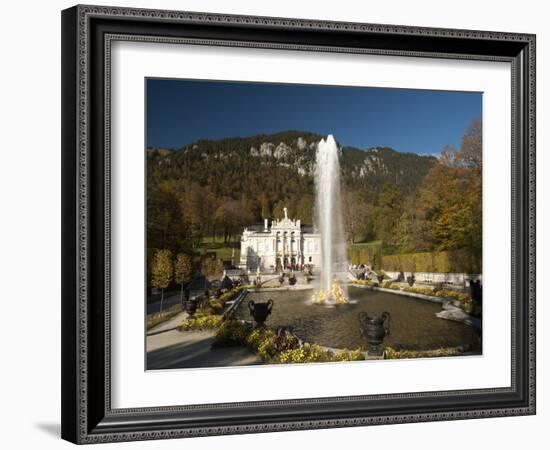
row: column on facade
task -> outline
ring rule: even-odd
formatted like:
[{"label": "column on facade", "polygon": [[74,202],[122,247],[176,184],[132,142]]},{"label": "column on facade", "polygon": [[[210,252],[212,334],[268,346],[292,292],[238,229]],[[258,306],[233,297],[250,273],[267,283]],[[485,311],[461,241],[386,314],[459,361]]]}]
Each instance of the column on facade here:
[{"label": "column on facade", "polygon": [[298,233],[298,257],[297,262],[298,260],[298,266],[300,266],[301,267],[304,262],[304,259],[302,255],[302,234],[300,233]]},{"label": "column on facade", "polygon": [[275,261],[274,259],[275,270],[279,269],[278,268],[277,266],[278,252],[278,241],[277,243],[278,238],[276,234],[275,233],[274,243],[274,247]]},{"label": "column on facade", "polygon": [[284,271],[285,267],[285,237],[284,233],[285,232],[281,233],[282,255],[281,260],[281,266]]}]

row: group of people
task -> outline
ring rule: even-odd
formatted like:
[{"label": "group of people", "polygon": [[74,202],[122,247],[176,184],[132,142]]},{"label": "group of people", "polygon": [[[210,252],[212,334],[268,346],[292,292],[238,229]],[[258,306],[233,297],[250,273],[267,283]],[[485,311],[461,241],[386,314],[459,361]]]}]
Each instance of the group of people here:
[{"label": "group of people", "polygon": [[[291,285],[291,286],[296,284],[297,280],[297,279],[294,273],[290,273],[288,276],[288,284]],[[281,286],[284,284],[285,278],[285,274],[283,273],[281,273],[279,277],[279,282]]]},{"label": "group of people", "polygon": [[279,264],[274,270],[278,272],[284,270],[289,270],[293,272],[296,271],[304,271],[305,265],[303,264],[287,264],[284,268]]},{"label": "group of people", "polygon": [[372,271],[372,269],[370,266],[362,264],[358,264],[360,265],[353,265],[352,264],[351,269],[355,271],[356,278],[359,280],[367,280],[371,278],[372,276],[376,277],[376,273]]}]

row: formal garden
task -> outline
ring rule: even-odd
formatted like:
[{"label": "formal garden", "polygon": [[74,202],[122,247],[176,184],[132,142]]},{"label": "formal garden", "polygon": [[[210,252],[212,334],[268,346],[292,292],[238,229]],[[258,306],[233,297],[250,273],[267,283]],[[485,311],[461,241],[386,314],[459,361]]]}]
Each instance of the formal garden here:
[{"label": "formal garden", "polygon": [[[346,287],[351,300],[350,304],[330,308],[313,305],[310,300],[312,291],[303,274],[298,274],[298,283],[290,285],[288,273],[282,284],[270,282],[252,284],[246,274],[233,280],[227,276],[209,281],[209,291],[191,299],[183,296],[183,302],[165,313],[168,320],[178,314],[181,319],[176,325],[178,333],[208,332],[212,338],[211,348],[218,350],[234,347],[246,348],[264,364],[356,361],[368,359],[393,359],[453,356],[481,353],[481,302],[463,289],[448,286],[419,284],[411,280],[397,281],[381,271],[371,271],[366,279],[349,280]],[[380,311],[386,310],[392,320],[367,323],[361,317],[371,310]],[[372,338],[373,330],[384,334],[379,344]]]}]

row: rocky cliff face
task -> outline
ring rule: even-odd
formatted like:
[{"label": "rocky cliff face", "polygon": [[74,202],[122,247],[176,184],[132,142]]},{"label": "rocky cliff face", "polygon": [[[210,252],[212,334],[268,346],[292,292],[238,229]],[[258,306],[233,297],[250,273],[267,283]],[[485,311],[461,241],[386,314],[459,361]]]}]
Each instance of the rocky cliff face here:
[{"label": "rocky cliff face", "polygon": [[[315,155],[317,143],[323,137],[315,133],[295,131],[287,131],[270,135],[261,135],[242,138],[228,138],[217,140],[201,140],[177,150],[169,151],[162,149],[148,149],[149,164],[157,167],[156,172],[168,172],[175,176],[179,168],[184,172],[191,167],[199,173],[207,174],[214,170],[256,170],[260,177],[264,169],[283,168],[287,177],[301,177],[312,178],[315,170]],[[350,147],[340,147],[343,176],[344,182],[350,184],[365,184],[375,189],[386,183],[396,184],[405,191],[410,191],[415,188],[436,160],[434,157],[417,155],[412,153],[402,153],[386,147],[362,149]]]}]

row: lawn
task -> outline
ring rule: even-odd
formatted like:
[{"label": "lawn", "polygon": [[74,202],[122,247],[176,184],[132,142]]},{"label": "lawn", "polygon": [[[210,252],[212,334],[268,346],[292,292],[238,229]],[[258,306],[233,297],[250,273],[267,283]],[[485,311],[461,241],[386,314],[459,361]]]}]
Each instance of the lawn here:
[{"label": "lawn", "polygon": [[195,249],[195,254],[200,255],[215,254],[218,259],[230,262],[232,258],[232,253],[234,248],[234,262],[238,263],[240,256],[240,236],[232,236],[230,241],[224,243],[221,237],[215,240],[211,237],[206,237],[201,240],[200,247]]},{"label": "lawn", "polygon": [[374,241],[373,241],[358,243],[351,244],[351,247],[356,248],[375,247],[384,245],[382,240],[376,240]]},{"label": "lawn", "polygon": [[182,311],[180,303],[172,306],[171,308],[163,312],[161,316],[159,313],[154,313],[147,315],[147,331],[162,323],[174,317]]}]

